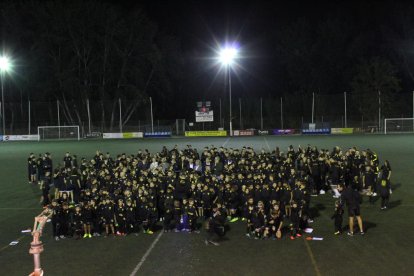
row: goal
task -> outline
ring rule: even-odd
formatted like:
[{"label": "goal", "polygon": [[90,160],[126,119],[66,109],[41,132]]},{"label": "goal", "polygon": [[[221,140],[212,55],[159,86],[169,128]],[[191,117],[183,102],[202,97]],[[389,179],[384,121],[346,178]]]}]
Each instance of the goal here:
[{"label": "goal", "polygon": [[76,126],[38,126],[38,140],[48,140],[55,139],[74,140],[80,140],[80,137],[79,126],[75,125]]},{"label": "goal", "polygon": [[387,118],[385,119],[384,128],[384,134],[397,133],[413,133],[414,131],[414,118]]}]

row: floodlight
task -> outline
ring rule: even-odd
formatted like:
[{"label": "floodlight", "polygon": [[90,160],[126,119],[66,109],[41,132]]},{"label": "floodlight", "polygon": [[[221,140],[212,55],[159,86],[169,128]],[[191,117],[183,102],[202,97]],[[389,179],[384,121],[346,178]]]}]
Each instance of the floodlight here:
[{"label": "floodlight", "polygon": [[237,49],[233,47],[229,47],[231,48],[225,48],[220,51],[219,59],[222,64],[227,65],[231,65],[234,60],[237,56]]},{"label": "floodlight", "polygon": [[0,71],[7,71],[9,70],[11,66],[10,62],[8,58],[4,56],[3,56],[1,57],[0,58]]}]

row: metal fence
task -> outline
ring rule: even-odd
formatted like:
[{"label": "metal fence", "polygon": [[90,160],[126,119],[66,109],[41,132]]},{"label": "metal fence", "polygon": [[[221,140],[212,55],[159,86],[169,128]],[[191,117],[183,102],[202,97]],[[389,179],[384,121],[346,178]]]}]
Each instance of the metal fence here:
[{"label": "metal fence", "polygon": [[[218,128],[229,129],[230,110],[228,97],[205,99],[210,101],[214,112],[214,122],[196,123],[195,118],[196,103],[179,112],[183,115],[178,118],[164,118],[156,113],[152,113],[151,103],[150,99],[103,101],[94,102],[83,99],[64,102],[57,101],[43,102],[32,101],[10,102],[5,102],[5,131],[7,135],[37,133],[37,126],[79,125],[82,137],[91,132],[117,132],[150,131],[164,130],[169,127],[174,134],[182,134],[182,124],[186,130],[217,130]],[[365,130],[375,128],[381,131],[384,118],[396,118],[413,117],[414,93],[401,93],[392,99],[381,98],[380,93],[368,101],[362,101],[360,94],[344,93],[326,95],[319,93],[311,93],[268,98],[233,98],[231,105],[233,129],[285,129],[289,128],[298,129],[305,123],[320,122],[329,123],[331,127],[351,127]],[[157,105],[159,111],[163,108]],[[158,104],[153,102],[154,107]]]}]

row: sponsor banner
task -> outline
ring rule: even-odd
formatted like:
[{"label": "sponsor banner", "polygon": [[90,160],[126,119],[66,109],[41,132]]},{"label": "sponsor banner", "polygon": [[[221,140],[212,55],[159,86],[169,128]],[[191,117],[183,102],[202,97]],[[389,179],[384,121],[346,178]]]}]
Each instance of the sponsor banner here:
[{"label": "sponsor banner", "polygon": [[294,134],[294,129],[273,129],[272,132],[273,135],[285,135]]},{"label": "sponsor banner", "polygon": [[143,138],[143,132],[124,132],[126,133],[122,133],[124,139],[137,138]]},{"label": "sponsor banner", "polygon": [[227,136],[227,131],[186,131],[185,134],[185,136],[190,137],[196,137],[219,136]]},{"label": "sponsor banner", "polygon": [[352,134],[354,133],[354,129],[352,128],[331,128],[331,134]]},{"label": "sponsor banner", "polygon": [[269,131],[267,130],[258,130],[258,135],[269,135]]},{"label": "sponsor banner", "polygon": [[203,112],[195,111],[195,114],[196,122],[213,122],[214,120],[214,115],[212,110],[211,110],[207,112]]},{"label": "sponsor banner", "polygon": [[2,139],[0,140],[7,141],[36,141],[38,140],[38,136],[37,134],[35,135],[8,135],[2,136]]},{"label": "sponsor banner", "polygon": [[144,133],[144,137],[171,137],[172,133],[169,131],[160,131],[158,132],[146,132]]},{"label": "sponsor banner", "polygon": [[233,136],[254,136],[254,130],[234,130],[233,132]]},{"label": "sponsor banner", "polygon": [[103,133],[103,138],[106,139],[119,139],[123,138],[122,135],[122,133]]},{"label": "sponsor banner", "polygon": [[103,133],[103,138],[106,139],[122,139],[139,138],[143,138],[143,132],[127,132],[123,133]]},{"label": "sponsor banner", "polygon": [[86,134],[86,138],[100,138],[102,137],[102,133],[100,132],[91,132],[90,134]]},{"label": "sponsor banner", "polygon": [[329,128],[317,128],[315,129],[302,129],[302,134],[329,134],[331,133],[331,129]]}]

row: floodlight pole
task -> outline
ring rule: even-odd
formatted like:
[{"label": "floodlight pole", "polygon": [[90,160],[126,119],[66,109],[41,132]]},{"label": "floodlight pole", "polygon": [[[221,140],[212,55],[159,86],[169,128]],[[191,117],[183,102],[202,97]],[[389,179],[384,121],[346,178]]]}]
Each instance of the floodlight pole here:
[{"label": "floodlight pole", "polygon": [[153,113],[152,102],[152,97],[149,97],[150,103],[151,119],[151,132],[154,133],[153,117]]},{"label": "floodlight pole", "polygon": [[28,102],[28,134],[31,135],[31,103],[29,99]]},{"label": "floodlight pole", "polygon": [[229,116],[230,116],[229,120],[229,124],[230,136],[234,135],[233,134],[232,127],[232,106],[231,87],[231,71],[229,63],[227,66],[228,67],[229,83]]},{"label": "floodlight pole", "polygon": [[2,102],[1,108],[2,110],[2,125],[3,131],[2,135],[5,136],[5,110],[4,93],[4,83],[3,85],[4,79],[4,74],[3,70],[1,70],[0,75],[1,80],[1,84]]},{"label": "floodlight pole", "polygon": [[314,93],[312,93],[312,116],[311,121],[313,125],[314,121],[314,105],[315,105],[314,101],[314,97],[315,97]]},{"label": "floodlight pole", "polygon": [[219,109],[220,117],[219,126],[222,127],[223,127],[222,120],[222,110],[221,101],[221,97],[219,100]]},{"label": "floodlight pole", "polygon": [[60,103],[58,99],[57,101],[57,114],[58,124],[58,128],[59,140],[61,137],[61,130],[60,125],[61,127],[60,118]]},{"label": "floodlight pole", "polygon": [[283,100],[281,96],[280,101],[280,108],[281,112],[280,115],[281,125],[281,129],[282,129],[284,128],[283,123]]},{"label": "floodlight pole", "polygon": [[344,108],[345,108],[344,112],[344,116],[345,128],[347,128],[347,94],[348,93],[344,92]]},{"label": "floodlight pole", "polygon": [[239,98],[239,128],[242,129],[243,129],[242,126],[242,109],[241,102],[241,98]]},{"label": "floodlight pole", "polygon": [[381,93],[382,92],[378,91],[378,131],[381,131]]}]

